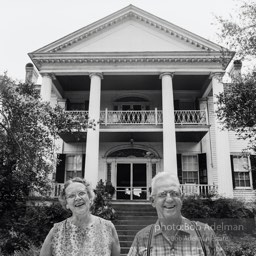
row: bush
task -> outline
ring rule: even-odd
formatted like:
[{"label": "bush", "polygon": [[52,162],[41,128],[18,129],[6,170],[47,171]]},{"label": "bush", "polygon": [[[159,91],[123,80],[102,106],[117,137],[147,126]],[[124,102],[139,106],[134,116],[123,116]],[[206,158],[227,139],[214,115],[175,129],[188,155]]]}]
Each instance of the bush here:
[{"label": "bush", "polygon": [[249,218],[254,218],[254,214],[252,209],[250,209],[246,203],[238,199],[230,198],[219,198],[215,199],[211,198],[201,198],[197,196],[189,196],[184,199],[183,202],[182,212],[184,216],[190,219],[201,218],[234,218],[238,219]]},{"label": "bush", "polygon": [[255,236],[246,236],[242,238],[241,237],[237,238],[238,237],[231,237],[226,241],[221,242],[222,247],[224,250],[227,256],[255,256],[256,254],[256,246],[255,242],[256,238]]},{"label": "bush", "polygon": [[95,196],[94,203],[91,209],[92,214],[108,220],[113,220],[117,218],[117,215],[115,211],[112,207],[109,195],[108,187],[109,183],[105,185],[102,180],[100,180],[97,185],[95,191],[94,189]]}]

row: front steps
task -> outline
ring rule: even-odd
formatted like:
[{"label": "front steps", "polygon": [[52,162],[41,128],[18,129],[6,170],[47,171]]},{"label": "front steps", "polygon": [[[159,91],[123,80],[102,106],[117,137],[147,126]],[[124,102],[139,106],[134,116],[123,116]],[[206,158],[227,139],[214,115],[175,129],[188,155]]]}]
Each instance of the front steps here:
[{"label": "front steps", "polygon": [[119,238],[121,249],[121,256],[127,255],[133,240],[137,232],[146,226],[155,223],[157,219],[157,215],[156,211],[149,202],[140,203],[128,201],[126,202],[112,202],[112,206],[116,211],[119,217],[114,222]]}]

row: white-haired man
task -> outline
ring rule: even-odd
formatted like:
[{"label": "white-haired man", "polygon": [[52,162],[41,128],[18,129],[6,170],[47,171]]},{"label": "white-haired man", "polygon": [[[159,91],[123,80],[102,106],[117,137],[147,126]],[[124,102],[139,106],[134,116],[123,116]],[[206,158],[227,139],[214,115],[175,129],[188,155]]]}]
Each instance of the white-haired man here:
[{"label": "white-haired man", "polygon": [[154,225],[150,225],[138,232],[135,237],[132,245],[127,256],[168,256],[176,255],[191,256],[195,255],[216,256],[225,256],[224,252],[216,238],[214,231],[207,225],[199,222],[192,222],[181,215],[182,201],[182,196],[178,178],[167,172],[159,172],[152,180],[151,202],[153,207],[156,208],[158,219]]}]

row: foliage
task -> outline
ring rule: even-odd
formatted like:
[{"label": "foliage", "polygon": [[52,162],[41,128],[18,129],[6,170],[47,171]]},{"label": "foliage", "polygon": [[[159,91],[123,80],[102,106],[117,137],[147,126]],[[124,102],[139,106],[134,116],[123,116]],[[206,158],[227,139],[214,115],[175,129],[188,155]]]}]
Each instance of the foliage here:
[{"label": "foliage", "polygon": [[112,197],[114,195],[115,191],[116,191],[114,186],[112,185],[111,181],[106,181],[105,189],[105,193],[106,192]]},{"label": "foliage", "polygon": [[218,108],[216,112],[218,117],[221,121],[223,123],[223,127],[228,130],[235,131],[239,138],[244,139],[248,139],[250,149],[255,149],[256,147],[256,100],[255,102],[256,94],[256,75],[252,74],[235,81],[231,84],[225,86],[225,90],[217,96],[217,104]]},{"label": "foliage", "polygon": [[[8,250],[14,249],[19,246],[26,247],[26,238],[22,239],[18,238],[24,234],[22,226],[18,224],[26,214],[26,202],[31,192],[37,192],[41,195],[46,195],[50,187],[49,174],[54,171],[56,164],[56,157],[54,145],[59,133],[70,131],[75,123],[59,106],[52,108],[49,103],[41,101],[39,91],[34,84],[17,83],[5,74],[0,77],[0,219],[1,223],[0,227],[0,231],[7,243]],[[19,241],[25,242],[19,245]],[[87,125],[86,119],[83,123]]]},{"label": "foliage", "polygon": [[219,36],[221,41],[225,44],[228,49],[231,49],[237,52],[237,57],[242,58],[246,56],[252,56],[254,59],[256,56],[256,2],[252,0],[243,0],[237,8],[233,14],[229,18],[217,17],[218,23],[220,26],[220,32]]},{"label": "foliage", "polygon": [[93,214],[108,220],[113,220],[118,217],[115,211],[112,207],[110,201],[111,198],[109,197],[106,185],[101,179],[97,184],[95,191],[94,189],[95,195],[94,203],[91,210]]},{"label": "foliage", "polygon": [[256,254],[256,246],[255,241],[256,237],[254,236],[245,236],[241,238],[241,236],[239,237],[230,237],[226,240],[224,240],[220,242],[222,247],[224,250],[227,256],[255,256]]},{"label": "foliage", "polygon": [[253,218],[254,216],[253,211],[246,204],[246,203],[238,199],[232,198],[221,198],[223,197],[217,198],[200,198],[196,196],[188,196],[183,201],[182,212],[184,216],[190,219],[199,218],[220,218],[218,219],[225,218],[234,218],[238,219],[247,218]]},{"label": "foliage", "polygon": [[[41,245],[49,231],[55,223],[59,222],[71,216],[70,212],[65,210],[61,207],[59,203],[53,203],[49,205],[44,204],[40,202],[40,205],[35,205],[33,204],[25,208],[21,209],[17,209],[17,213],[21,210],[26,212],[18,216],[20,217],[13,224],[13,231],[11,236],[7,233],[0,229],[1,238],[0,241],[0,248],[2,249],[3,255],[10,255],[15,251],[17,256],[28,255],[37,255],[37,249]],[[114,220],[117,216],[109,201],[106,192],[104,192],[105,188],[104,182],[100,181],[95,191],[96,195],[94,203],[92,207],[92,213],[97,216],[110,220]],[[8,216],[5,218],[0,220],[0,227],[2,227],[2,224],[7,220]]]}]

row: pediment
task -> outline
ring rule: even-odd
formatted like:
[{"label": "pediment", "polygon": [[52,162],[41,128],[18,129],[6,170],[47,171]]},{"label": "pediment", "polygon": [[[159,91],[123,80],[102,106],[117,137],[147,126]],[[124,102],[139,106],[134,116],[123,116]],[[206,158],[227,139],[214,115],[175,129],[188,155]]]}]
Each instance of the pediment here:
[{"label": "pediment", "polygon": [[185,30],[173,24],[163,20],[136,7],[131,5],[96,22],[58,40],[32,53],[73,53],[106,52],[197,52],[210,52],[221,51],[221,47],[218,45]]}]

